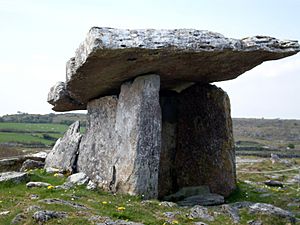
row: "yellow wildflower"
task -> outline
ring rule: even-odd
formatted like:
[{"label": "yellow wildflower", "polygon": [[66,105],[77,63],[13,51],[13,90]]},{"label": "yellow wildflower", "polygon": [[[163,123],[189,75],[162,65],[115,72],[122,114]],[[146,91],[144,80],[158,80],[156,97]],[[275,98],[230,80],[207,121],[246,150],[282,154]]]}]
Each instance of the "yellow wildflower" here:
[{"label": "yellow wildflower", "polygon": [[125,207],[121,206],[122,207],[117,207],[117,210],[122,211],[126,210],[125,209]]},{"label": "yellow wildflower", "polygon": [[50,185],[46,188],[50,190],[55,188],[53,187],[55,186]]},{"label": "yellow wildflower", "polygon": [[173,219],[172,224],[178,224],[180,223],[176,220],[174,220]]},{"label": "yellow wildflower", "polygon": [[103,201],[102,204],[107,204],[107,202],[105,201]]},{"label": "yellow wildflower", "polygon": [[59,176],[59,174],[57,173],[55,173],[54,176],[55,177]]}]

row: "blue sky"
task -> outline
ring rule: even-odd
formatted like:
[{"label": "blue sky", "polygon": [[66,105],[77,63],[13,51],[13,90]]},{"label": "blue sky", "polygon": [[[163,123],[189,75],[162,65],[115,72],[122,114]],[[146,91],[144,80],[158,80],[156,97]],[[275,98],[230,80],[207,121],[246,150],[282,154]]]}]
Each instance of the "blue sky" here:
[{"label": "blue sky", "polygon": [[[283,39],[300,40],[300,0],[294,0],[255,0],[247,1],[239,0],[233,1],[225,0],[133,0],[28,0],[0,0],[0,95],[0,115],[15,113],[19,111],[31,113],[51,113],[51,106],[46,101],[48,90],[56,82],[65,80],[65,63],[74,53],[79,44],[83,39],[91,26],[104,26],[122,28],[191,28],[215,31],[233,38],[241,38],[260,34],[272,36]],[[233,117],[296,118],[300,118],[300,54],[281,60],[264,63],[234,80],[218,83],[229,95],[231,99]]]}]

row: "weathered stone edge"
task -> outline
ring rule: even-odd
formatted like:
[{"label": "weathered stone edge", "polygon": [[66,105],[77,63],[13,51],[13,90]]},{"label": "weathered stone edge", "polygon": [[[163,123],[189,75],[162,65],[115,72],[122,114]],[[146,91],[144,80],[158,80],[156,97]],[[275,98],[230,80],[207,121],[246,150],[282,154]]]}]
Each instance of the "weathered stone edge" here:
[{"label": "weathered stone edge", "polygon": [[98,27],[92,27],[88,33],[85,41],[81,43],[75,53],[75,57],[71,58],[67,63],[66,74],[66,81],[70,80],[72,76],[82,64],[84,64],[88,57],[90,56],[98,50],[136,49],[161,50],[174,50],[186,52],[208,52],[229,50],[230,51],[259,51],[284,53],[295,54],[300,51],[300,46],[297,40],[281,40],[267,36],[256,36],[240,39],[227,38],[221,34],[204,30],[186,29],[163,29],[159,30],[151,29],[141,29],[135,30]]}]

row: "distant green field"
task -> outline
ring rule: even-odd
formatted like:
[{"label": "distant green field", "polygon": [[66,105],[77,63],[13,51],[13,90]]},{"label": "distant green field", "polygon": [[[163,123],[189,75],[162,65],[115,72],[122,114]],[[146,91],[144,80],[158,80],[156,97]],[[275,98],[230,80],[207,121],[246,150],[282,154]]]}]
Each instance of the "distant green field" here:
[{"label": "distant green field", "polygon": [[50,124],[40,123],[42,124],[34,123],[12,123],[0,122],[0,143],[15,143],[29,145],[37,145],[41,144],[42,145],[49,146],[53,145],[58,138],[61,137],[68,127],[67,125],[59,124]]},{"label": "distant green field", "polygon": [[12,123],[0,122],[0,131],[9,129],[17,131],[34,132],[46,132],[44,133],[50,132],[60,133],[64,133],[68,127],[67,125],[61,124],[54,124],[36,123]]}]

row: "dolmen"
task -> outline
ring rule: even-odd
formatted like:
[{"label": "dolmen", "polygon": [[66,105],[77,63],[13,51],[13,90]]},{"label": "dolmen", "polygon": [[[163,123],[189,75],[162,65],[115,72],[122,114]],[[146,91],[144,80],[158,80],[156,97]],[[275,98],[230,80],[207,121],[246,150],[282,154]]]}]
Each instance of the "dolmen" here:
[{"label": "dolmen", "polygon": [[46,159],[46,166],[73,173],[84,172],[99,187],[108,191],[140,195],[146,198],[161,198],[175,193],[179,190],[187,187],[208,186],[211,192],[228,197],[236,187],[235,153],[229,97],[224,91],[210,83],[233,79],[265,61],[279,59],[293,55],[300,51],[300,47],[297,41],[281,40],[266,36],[255,36],[239,40],[227,38],[220,34],[208,31],[189,29],[161,30],[149,29],[136,30],[92,27],[85,40],[76,51],[75,56],[66,63],[66,82],[59,82],[51,88],[48,97],[48,102],[53,105],[53,110],[59,112],[87,109],[87,125],[85,133],[81,135],[78,122],[72,125],[63,138],[59,139],[52,152]]}]

